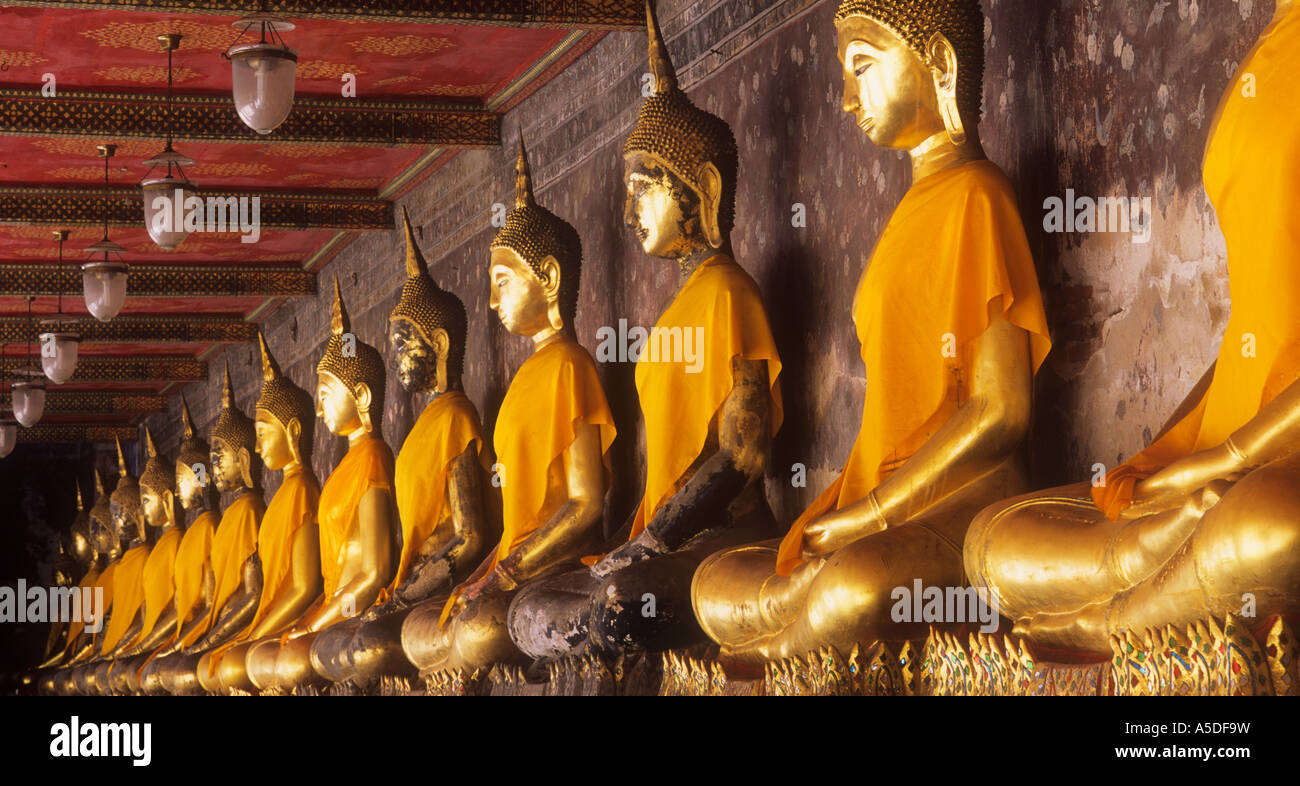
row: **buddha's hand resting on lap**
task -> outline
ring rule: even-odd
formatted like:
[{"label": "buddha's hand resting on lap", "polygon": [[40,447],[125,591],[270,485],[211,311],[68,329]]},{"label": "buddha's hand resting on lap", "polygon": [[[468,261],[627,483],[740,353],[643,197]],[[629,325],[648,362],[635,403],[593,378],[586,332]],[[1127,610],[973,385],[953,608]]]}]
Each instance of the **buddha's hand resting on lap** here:
[{"label": "buddha's hand resting on lap", "polygon": [[1128,519],[1138,518],[1166,511],[1183,505],[1190,495],[1216,481],[1223,481],[1229,484],[1235,483],[1249,470],[1244,461],[1224,443],[1183,457],[1136,484],[1132,504],[1122,512],[1122,517]]},{"label": "buddha's hand resting on lap", "polygon": [[802,554],[804,559],[809,559],[825,556],[864,537],[882,531],[886,528],[885,522],[875,515],[871,515],[866,518],[853,514],[857,506],[852,506],[843,510],[833,511],[816,518],[805,527],[803,534]]},{"label": "buddha's hand resting on lap", "polygon": [[667,549],[645,529],[635,538],[617,548],[589,568],[595,578],[602,579],[616,571],[634,564],[666,553]]}]

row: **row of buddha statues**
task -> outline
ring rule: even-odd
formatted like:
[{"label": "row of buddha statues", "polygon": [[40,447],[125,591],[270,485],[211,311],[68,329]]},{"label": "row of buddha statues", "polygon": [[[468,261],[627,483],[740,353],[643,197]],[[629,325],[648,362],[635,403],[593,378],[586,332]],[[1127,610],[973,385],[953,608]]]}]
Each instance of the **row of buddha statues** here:
[{"label": "row of buddha statues", "polygon": [[[312,397],[282,373],[265,339],[259,337],[263,380],[252,418],[239,410],[226,371],[220,413],[205,443],[182,402],[183,441],[171,462],[145,431],[147,461],[137,481],[125,468],[111,496],[101,494],[72,530],[82,587],[102,587],[108,616],[98,633],[75,623],[53,635],[40,682],[50,692],[260,691],[561,659],[569,655],[664,651],[712,641],[719,662],[737,671],[827,647],[924,638],[926,622],[891,616],[897,586],[984,588],[1016,634],[1049,650],[1105,657],[1111,635],[1235,612],[1251,596],[1259,626],[1300,613],[1300,324],[1288,299],[1300,292],[1300,224],[1291,213],[1289,176],[1300,170],[1300,130],[1285,113],[1300,97],[1285,63],[1300,44],[1300,10],[1287,0],[1240,69],[1256,75],[1259,100],[1227,91],[1205,151],[1204,182],[1226,240],[1233,309],[1219,358],[1154,441],[1099,482],[1034,491],[1022,450],[1031,424],[1034,378],[1051,346],[1034,264],[1010,180],[984,155],[979,136],[985,22],[977,0],[843,0],[835,17],[845,110],[876,146],[910,153],[913,183],[881,233],[856,289],[851,316],[867,378],[861,427],[841,473],[787,529],[778,524],[763,493],[772,438],[783,422],[779,357],[758,285],[732,255],[739,152],[727,123],[694,105],[679,86],[650,4],[646,4],[653,86],[625,143],[625,223],[649,257],[677,262],[682,283],[656,325],[702,330],[700,368],[643,356],[634,372],[644,430],[644,494],[632,517],[606,541],[603,523],[615,423],[593,358],[574,336],[582,260],[580,233],[536,201],[523,140],[518,143],[515,204],[489,247],[490,306],[509,333],[532,340],[532,352],[510,380],[490,441],[462,384],[468,318],[461,300],[435,283],[404,214],[406,279],[388,325],[392,367],[407,392],[434,394],[395,456],[378,436],[387,372],[381,351],[356,339],[336,280],[331,328]],[[309,461],[316,418],[349,448],[320,488]],[[259,494],[259,464],[284,476],[268,505]],[[1250,330],[1259,352],[1247,358],[1231,336]],[[216,491],[234,500],[219,512]]]}]

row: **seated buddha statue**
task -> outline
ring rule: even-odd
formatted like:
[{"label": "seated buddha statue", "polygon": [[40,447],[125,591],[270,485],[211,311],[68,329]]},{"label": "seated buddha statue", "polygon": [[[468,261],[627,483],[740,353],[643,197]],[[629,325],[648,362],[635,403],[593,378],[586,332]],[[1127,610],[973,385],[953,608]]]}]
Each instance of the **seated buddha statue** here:
[{"label": "seated buddha statue", "polygon": [[266,469],[283,472],[282,482],[267,507],[261,523],[257,547],[261,573],[255,611],[247,626],[228,643],[209,652],[198,663],[198,673],[207,688],[250,691],[260,687],[250,680],[246,666],[247,651],[254,643],[285,631],[298,621],[322,591],[319,530],[316,518],[321,494],[310,464],[315,420],[313,397],[282,373],[263,336],[258,334],[264,382],[255,409],[256,449]]},{"label": "seated buddha statue", "polygon": [[121,668],[114,667],[113,675],[117,690],[128,694],[142,690],[139,671],[147,662],[150,654],[166,640],[175,626],[174,595],[174,573],[176,556],[183,532],[178,522],[173,465],[159,455],[147,425],[144,431],[147,462],[139,479],[141,509],[150,547],[141,575],[143,600],[127,644],[123,646]]},{"label": "seated buddha statue", "polygon": [[[68,529],[59,532],[57,557],[52,565],[53,586],[61,588],[80,588],[82,581],[89,571],[93,553],[89,540],[89,511],[84,505],[79,483],[74,480],[76,503],[76,514]],[[62,660],[68,642],[69,622],[60,620],[52,620],[41,662],[35,669],[47,670]],[[41,678],[40,686],[43,693],[53,693],[52,672],[47,671]]]},{"label": "seated buddha statue", "polygon": [[183,393],[181,399],[182,438],[174,470],[174,481],[180,505],[190,523],[184,529],[175,555],[173,608],[170,636],[156,650],[141,671],[142,688],[146,692],[193,693],[198,687],[193,661],[179,652],[186,646],[195,642],[206,632],[214,586],[210,555],[214,534],[219,521],[215,482],[211,484],[210,447],[198,434]]},{"label": "seated buddha statue", "polygon": [[[1296,262],[1300,225],[1295,219],[1292,177],[1300,168],[1300,130],[1289,113],[1300,99],[1290,64],[1300,44],[1300,4],[1285,0],[1228,87],[1210,130],[1203,165],[1203,181],[1226,243],[1231,312],[1216,360],[1147,449],[1107,473],[1102,484],[1081,483],[1021,496],[988,507],[972,524],[965,543],[965,566],[973,581],[995,593],[1003,615],[1015,622],[1015,632],[1042,646],[1076,653],[1111,654],[1110,636],[1169,625],[1182,630],[1192,623],[1233,613],[1258,635],[1279,616],[1295,619],[1300,609],[1300,333],[1293,296],[1300,291],[1300,266]],[[1246,95],[1240,88],[1247,73],[1255,78],[1255,93]]]},{"label": "seated buddha statue", "polygon": [[913,181],[880,235],[855,291],[853,317],[867,379],[861,428],[841,474],[793,523],[784,539],[723,550],[701,563],[691,584],[695,613],[725,660],[740,666],[796,656],[830,645],[847,654],[854,645],[925,637],[925,621],[894,621],[894,587],[962,587],[961,543],[971,518],[990,501],[1028,487],[1020,449],[1030,421],[1032,379],[1050,346],[1036,275],[1011,184],[998,167],[985,159],[976,128],[980,116],[984,23],[978,0],[920,3],[897,0],[843,0],[835,16],[844,85],[843,108],[876,146],[909,152]]},{"label": "seated buddha statue", "polygon": [[393,454],[380,436],[386,370],[379,351],[354,336],[336,278],[330,336],[323,356],[317,367],[316,414],[333,434],[348,438],[348,451],[321,488],[317,518],[319,530],[319,561],[323,592],[288,632],[250,647],[244,662],[249,679],[258,687],[288,689],[326,682],[330,677],[319,670],[314,648],[332,634],[346,642],[360,622],[356,616],[373,605],[395,574],[395,549],[399,531],[393,493]]},{"label": "seated buddha statue", "polygon": [[260,584],[261,570],[256,554],[259,528],[265,509],[260,490],[260,463],[255,452],[256,437],[253,420],[237,408],[227,365],[224,373],[222,391],[222,406],[210,435],[210,480],[219,492],[236,497],[225,509],[212,536],[209,557],[212,574],[212,595],[208,607],[204,633],[193,642],[184,646],[183,652],[189,657],[185,665],[196,671],[199,654],[229,640],[246,626],[256,607],[256,593],[250,602],[247,586]]},{"label": "seated buddha statue", "polygon": [[372,684],[381,675],[404,676],[412,667],[401,649],[401,627],[412,606],[441,592],[444,599],[453,582],[464,581],[481,560],[487,545],[500,535],[483,502],[491,462],[477,409],[463,391],[462,378],[468,320],[460,299],[439,287],[431,278],[404,209],[406,281],[389,321],[389,339],[393,352],[392,367],[406,392],[434,394],[408,434],[397,455],[394,474],[395,496],[403,541],[394,580],[384,592],[388,599],[366,611],[355,634],[338,649],[328,651],[323,640],[317,651],[324,668],[334,680],[349,679],[360,684]]},{"label": "seated buddha statue", "polygon": [[[643,497],[619,545],[603,557],[586,559],[588,566],[522,587],[509,612],[510,631],[519,648],[534,658],[552,658],[593,649],[611,655],[630,650],[659,651],[704,640],[690,607],[689,582],[699,562],[718,549],[775,536],[778,531],[762,490],[771,439],[783,420],[778,380],[781,365],[759,289],[747,272],[734,261],[731,241],[739,155],[727,122],[696,107],[679,87],[650,2],[646,4],[654,94],[646,100],[624,148],[626,194],[624,220],[649,256],[674,261],[680,270],[680,287],[660,316],[636,365],[635,381],[645,426],[646,481]],[[646,594],[654,596],[655,613],[644,613]],[[695,347],[699,355],[690,358],[684,348]],[[681,339],[674,354],[673,335]]]},{"label": "seated buddha statue", "polygon": [[490,305],[508,332],[533,339],[533,351],[513,376],[497,416],[494,438],[502,500],[503,529],[501,538],[471,574],[454,588],[450,597],[427,600],[411,611],[401,628],[402,646],[411,663],[423,673],[444,669],[468,669],[526,660],[513,643],[506,624],[508,608],[520,585],[574,568],[599,542],[608,477],[608,449],[615,436],[614,422],[590,354],[575,340],[573,326],[578,300],[582,250],[577,231],[535,201],[526,151],[521,138],[516,162],[516,202],[492,243],[489,263]]},{"label": "seated buddha statue", "polygon": [[98,638],[102,637],[106,614],[112,598],[112,577],[116,564],[122,553],[121,542],[116,536],[111,514],[109,496],[105,491],[99,472],[93,472],[96,498],[89,511],[89,529],[92,558],[89,570],[78,585],[84,590],[90,590],[92,599],[97,592],[102,602],[97,623],[87,626],[84,620],[74,620],[69,625],[66,648],[61,662],[64,666],[56,677],[56,691],[65,695],[88,692],[86,680],[87,673],[84,664],[92,658],[97,650]]}]

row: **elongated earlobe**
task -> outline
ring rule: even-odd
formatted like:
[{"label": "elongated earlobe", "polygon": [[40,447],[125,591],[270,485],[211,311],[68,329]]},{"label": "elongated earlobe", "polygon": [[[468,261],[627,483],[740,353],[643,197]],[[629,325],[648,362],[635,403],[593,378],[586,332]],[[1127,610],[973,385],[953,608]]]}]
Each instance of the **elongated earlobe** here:
[{"label": "elongated earlobe", "polygon": [[929,65],[935,85],[939,109],[949,140],[955,145],[963,145],[967,139],[957,100],[957,74],[958,66],[955,51],[946,37],[941,33],[935,33],[927,44],[926,50],[929,57]]}]

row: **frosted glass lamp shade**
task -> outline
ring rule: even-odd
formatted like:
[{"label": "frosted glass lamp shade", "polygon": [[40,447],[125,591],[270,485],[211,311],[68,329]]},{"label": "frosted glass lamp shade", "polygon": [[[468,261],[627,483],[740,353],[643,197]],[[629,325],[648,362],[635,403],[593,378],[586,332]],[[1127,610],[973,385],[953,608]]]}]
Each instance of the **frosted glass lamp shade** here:
[{"label": "frosted glass lamp shade", "polygon": [[11,392],[14,415],[19,424],[26,428],[30,428],[40,420],[44,412],[46,393],[43,382],[18,382],[13,384]]},{"label": "frosted glass lamp shade", "polygon": [[78,340],[75,335],[66,333],[42,333],[40,337],[42,369],[49,380],[57,384],[63,384],[73,377],[76,368],[78,357]]},{"label": "frosted glass lamp shade", "polygon": [[98,321],[108,322],[118,314],[124,305],[127,291],[127,272],[124,265],[109,263],[91,263],[83,266],[83,289],[86,308]]},{"label": "frosted glass lamp shade", "polygon": [[195,195],[193,189],[186,180],[171,176],[145,180],[141,185],[143,193],[145,226],[152,240],[161,248],[168,250],[178,248],[188,235],[184,223],[186,199]]},{"label": "frosted glass lamp shade", "polygon": [[229,53],[232,69],[232,93],[237,113],[246,126],[263,135],[269,134],[285,120],[291,111],[294,99],[297,56],[293,50],[284,46],[262,42],[234,47]]}]

